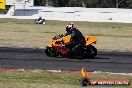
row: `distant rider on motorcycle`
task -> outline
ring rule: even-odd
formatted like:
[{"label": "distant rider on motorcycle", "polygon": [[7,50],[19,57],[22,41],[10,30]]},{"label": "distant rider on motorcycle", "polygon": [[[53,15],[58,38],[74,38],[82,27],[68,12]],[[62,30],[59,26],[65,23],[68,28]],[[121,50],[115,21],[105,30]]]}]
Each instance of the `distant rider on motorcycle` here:
[{"label": "distant rider on motorcycle", "polygon": [[46,23],[45,19],[42,19],[42,17],[39,17],[39,18],[35,20],[35,24],[45,24]]},{"label": "distant rider on motorcycle", "polygon": [[71,37],[69,42],[64,44],[66,47],[69,46],[73,46],[71,50],[71,52],[73,52],[80,48],[84,43],[85,42],[85,38],[79,30],[75,28],[74,24],[73,23],[69,23],[68,25],[67,23],[66,29],[67,33],[63,35],[65,35],[66,36],[71,34]]}]

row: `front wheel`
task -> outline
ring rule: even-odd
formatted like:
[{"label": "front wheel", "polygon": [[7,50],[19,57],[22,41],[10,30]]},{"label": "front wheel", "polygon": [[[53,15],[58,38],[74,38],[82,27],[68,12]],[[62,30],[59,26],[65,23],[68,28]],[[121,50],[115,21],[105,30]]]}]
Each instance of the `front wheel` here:
[{"label": "front wheel", "polygon": [[91,59],[95,58],[95,57],[97,54],[97,50],[94,46],[90,45],[91,46],[86,46],[84,49],[84,57],[86,58],[90,58]]},{"label": "front wheel", "polygon": [[48,45],[45,50],[46,55],[50,57],[54,57],[58,56],[58,53],[56,49],[52,47],[48,47]]}]

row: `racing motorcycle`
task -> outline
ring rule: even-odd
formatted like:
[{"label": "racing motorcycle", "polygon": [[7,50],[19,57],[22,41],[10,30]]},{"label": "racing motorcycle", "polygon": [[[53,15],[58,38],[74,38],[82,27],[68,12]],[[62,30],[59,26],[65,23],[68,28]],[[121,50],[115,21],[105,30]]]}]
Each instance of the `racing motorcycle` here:
[{"label": "racing motorcycle", "polygon": [[68,46],[70,47],[63,46],[64,44],[70,41],[71,35],[66,36],[62,34],[57,34],[59,35],[56,35],[51,39],[49,44],[48,45],[45,50],[46,55],[50,57],[54,57],[63,56],[61,57],[71,55],[80,56],[86,58],[91,58],[91,59],[95,57],[97,54],[97,49],[92,45],[95,44],[96,44],[97,40],[98,39],[94,36],[91,36],[85,39],[84,45],[80,48],[73,53],[75,54],[71,54],[70,51],[73,46]]},{"label": "racing motorcycle", "polygon": [[37,24],[46,24],[46,23],[45,19],[35,19],[34,23]]}]

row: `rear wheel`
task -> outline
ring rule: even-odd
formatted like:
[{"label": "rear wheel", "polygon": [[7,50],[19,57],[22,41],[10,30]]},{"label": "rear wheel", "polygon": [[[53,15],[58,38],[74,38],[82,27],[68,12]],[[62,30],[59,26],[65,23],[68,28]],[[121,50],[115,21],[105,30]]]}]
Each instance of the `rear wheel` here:
[{"label": "rear wheel", "polygon": [[97,50],[94,46],[90,45],[91,46],[86,46],[84,49],[84,57],[87,58],[91,58],[91,59],[95,58],[95,57],[97,54]]},{"label": "rear wheel", "polygon": [[50,57],[54,57],[58,56],[58,53],[56,49],[52,47],[46,47],[45,51],[46,55]]}]

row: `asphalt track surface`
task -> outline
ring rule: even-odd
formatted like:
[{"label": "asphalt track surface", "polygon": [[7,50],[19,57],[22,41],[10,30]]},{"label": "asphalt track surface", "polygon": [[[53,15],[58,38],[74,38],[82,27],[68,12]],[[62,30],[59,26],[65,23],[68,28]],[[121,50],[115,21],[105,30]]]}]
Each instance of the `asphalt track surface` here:
[{"label": "asphalt track surface", "polygon": [[94,59],[87,59],[79,60],[76,58],[64,57],[66,58],[59,58],[61,57],[55,58],[46,56],[45,52],[44,54],[44,49],[40,49],[26,48],[14,48],[4,47],[0,47],[0,68],[18,68],[31,69],[35,69],[52,70],[71,70],[76,71],[74,70],[79,70],[83,67],[85,67],[86,70],[91,71],[99,71],[108,72],[125,73],[132,73],[132,52],[127,52],[109,51],[98,51],[98,54],[96,58]]}]

